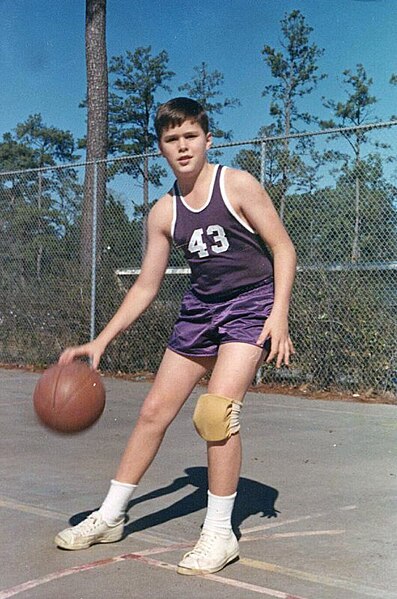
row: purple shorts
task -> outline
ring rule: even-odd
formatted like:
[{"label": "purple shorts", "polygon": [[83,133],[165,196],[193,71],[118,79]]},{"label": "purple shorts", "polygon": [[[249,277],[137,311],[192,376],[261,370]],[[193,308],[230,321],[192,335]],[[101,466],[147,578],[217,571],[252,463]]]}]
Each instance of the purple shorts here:
[{"label": "purple shorts", "polygon": [[259,287],[243,292],[234,298],[217,302],[207,302],[200,299],[191,291],[187,292],[183,298],[179,315],[168,343],[168,347],[175,352],[190,357],[211,357],[217,355],[219,346],[226,343],[234,342],[245,343],[255,345],[273,305],[274,293],[272,280]]}]

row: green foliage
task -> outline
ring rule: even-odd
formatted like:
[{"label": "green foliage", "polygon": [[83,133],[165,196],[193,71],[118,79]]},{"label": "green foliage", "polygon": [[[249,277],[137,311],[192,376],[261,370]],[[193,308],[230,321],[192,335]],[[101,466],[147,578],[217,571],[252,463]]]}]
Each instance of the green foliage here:
[{"label": "green foliage", "polygon": [[383,271],[365,272],[355,271],[327,272],[318,270],[302,272],[298,274],[294,292],[290,322],[297,353],[294,362],[294,368],[299,374],[299,379],[307,382],[317,389],[336,389],[341,388],[362,392],[394,392],[392,355],[397,351],[396,342],[397,334],[393,305],[385,285],[385,279]]},{"label": "green foliage", "polygon": [[71,163],[79,157],[75,153],[75,142],[71,131],[64,131],[52,126],[48,127],[43,121],[41,114],[35,114],[29,116],[26,121],[17,125],[15,131],[15,138],[21,144],[30,148],[33,154],[33,160],[36,167],[52,166],[60,162],[67,163]]},{"label": "green foliage", "polygon": [[[302,99],[313,91],[323,76],[316,65],[323,52],[309,40],[312,32],[299,10],[294,10],[281,21],[281,49],[264,46],[262,54],[273,81],[265,87],[271,122],[258,133],[263,142],[239,151],[233,165],[248,171],[265,184],[297,247],[300,265],[291,310],[291,327],[297,353],[290,376],[319,388],[373,389],[379,392],[394,391],[392,358],[396,355],[395,300],[397,287],[382,269],[396,258],[396,190],[383,173],[386,146],[379,143],[369,151],[370,136],[363,129],[343,133],[347,148],[338,143],[316,152],[312,142],[281,137],[317,120],[301,108]],[[0,162],[7,175],[0,175],[0,349],[1,361],[41,364],[53,363],[65,346],[89,339],[91,290],[89,282],[82,279],[78,264],[83,189],[73,162],[76,158],[73,134],[46,125],[38,113],[4,135],[0,148]],[[160,185],[166,172],[159,163],[141,156],[156,149],[156,140],[152,124],[159,91],[171,91],[168,84],[174,74],[168,69],[168,55],[164,50],[154,57],[149,46],[110,59],[110,150],[113,155],[131,154],[130,159],[106,165],[108,179],[122,171],[139,180],[143,188],[143,203],[138,199],[131,217],[115,192],[104,190],[103,234],[98,243],[101,258],[97,264],[96,331],[100,330],[115,312],[135,278],[116,276],[117,268],[140,266],[145,242],[144,225],[150,206],[148,184]],[[157,370],[189,276],[166,276],[158,298],[138,322],[110,345],[101,365],[105,370],[130,372]],[[360,64],[355,71],[343,71],[347,96],[343,101],[323,100],[332,115],[322,126],[361,125],[371,118],[376,99],[371,93],[372,80]],[[178,88],[201,102],[209,114],[215,137],[230,139],[231,133],[222,129],[217,118],[227,108],[238,105],[238,99],[222,97],[223,74],[203,62],[194,69],[194,78]],[[172,249],[170,265],[185,266],[185,260],[180,251]],[[319,172],[329,168],[332,178],[321,179]],[[72,165],[61,169],[42,168],[65,163]],[[397,76],[392,74],[390,83],[396,85]],[[337,139],[331,134],[326,141]]]},{"label": "green foliage", "polygon": [[142,260],[142,215],[129,220],[122,203],[109,194],[105,204],[104,225],[104,232],[102,256],[102,270],[113,272],[117,268],[124,266],[139,266]]},{"label": "green foliage", "polygon": [[[153,120],[158,104],[155,97],[159,90],[171,91],[167,83],[175,74],[168,69],[168,55],[166,51],[162,51],[157,55],[152,56],[150,47],[138,47],[134,52],[128,51],[123,55],[112,57],[109,68],[110,82],[109,105],[109,152],[115,155],[135,155],[139,156],[155,150],[156,138],[153,126]],[[141,181],[143,186],[143,203],[147,206],[149,199],[148,183],[158,187],[167,171],[160,165],[154,163],[149,166],[148,159],[144,157],[129,161],[114,163],[108,173],[111,178],[118,172],[126,173]]]},{"label": "green foliage", "polygon": [[[64,238],[68,226],[77,218],[81,197],[81,188],[77,179],[77,172],[71,167],[60,169],[44,169],[43,167],[61,162],[69,162],[77,157],[74,154],[74,139],[70,133],[45,125],[40,114],[29,116],[26,121],[17,125],[15,132],[5,134],[0,149],[3,162],[10,170],[9,174],[0,175],[0,221],[2,225],[2,235],[0,241],[0,270],[5,277],[7,272],[26,282],[34,277],[38,280],[52,267],[51,253],[55,242]],[[22,166],[32,169],[26,172],[14,171]]]},{"label": "green foliage", "polygon": [[[261,53],[274,81],[264,88],[263,95],[270,98],[269,113],[273,122],[268,126],[261,128],[258,137],[263,138],[266,144],[262,146],[262,151],[250,151],[244,150],[238,154],[234,162],[236,166],[249,171],[265,185],[276,205],[283,221],[286,206],[288,190],[292,184],[295,188],[312,188],[319,159],[314,150],[312,140],[303,137],[293,145],[288,137],[292,132],[297,131],[302,122],[307,124],[317,120],[314,116],[300,110],[299,105],[302,98],[311,93],[325,74],[319,74],[317,62],[324,52],[310,41],[311,27],[306,24],[304,16],[297,10],[293,10],[290,14],[285,16],[281,22],[282,39],[280,43],[281,50],[265,45]],[[302,157],[306,154],[311,156],[311,164]],[[280,137],[267,143],[266,138]]]},{"label": "green foliage", "polygon": [[271,97],[270,114],[274,117],[279,133],[283,132],[289,134],[293,127],[300,119],[307,124],[313,120],[312,115],[298,111],[297,100],[312,92],[320,80],[326,77],[326,75],[317,73],[318,69],[317,61],[322,55],[324,51],[308,40],[313,29],[305,23],[305,18],[299,10],[293,10],[290,14],[285,16],[281,22],[281,29],[283,36],[281,43],[282,50],[277,50],[266,44],[262,51],[265,62],[270,69],[271,74],[275,81],[265,87],[263,95]]},{"label": "green foliage", "polygon": [[[350,243],[350,258],[353,263],[367,258],[363,246],[368,235],[367,231],[368,223],[372,221],[368,216],[366,208],[368,199],[372,209],[380,203],[386,194],[372,194],[368,198],[368,190],[376,190],[381,179],[381,159],[378,153],[370,153],[364,154],[369,143],[368,132],[362,127],[368,119],[374,120],[371,107],[377,102],[376,96],[371,95],[370,90],[373,80],[367,74],[363,64],[358,64],[355,72],[345,69],[343,82],[347,87],[346,91],[347,97],[345,102],[323,99],[324,106],[332,110],[334,119],[319,122],[322,127],[328,129],[338,127],[355,126],[358,128],[341,133],[348,143],[348,152],[329,153],[326,158],[334,163],[342,161],[342,175],[341,182],[346,181],[354,182],[354,192],[349,197],[354,208],[354,235]],[[385,227],[388,235],[390,228],[390,212],[387,201],[380,210],[385,217],[381,225]],[[377,149],[387,149],[388,145],[381,143],[376,143]],[[328,139],[333,139],[332,134]]]},{"label": "green foliage", "polygon": [[362,64],[358,64],[355,73],[348,69],[342,72],[344,77],[343,82],[351,92],[347,92],[348,96],[345,102],[323,99],[324,106],[332,110],[336,119],[336,124],[333,120],[327,121],[321,121],[321,125],[325,128],[335,127],[337,123],[340,127],[355,125],[359,126],[365,122],[372,114],[369,107],[373,105],[377,102],[377,98],[370,94],[370,88],[373,83],[373,79],[368,76],[364,67]]},{"label": "green foliage", "polygon": [[11,133],[8,132],[3,135],[3,141],[0,145],[0,163],[2,166],[2,171],[13,171],[32,168],[36,167],[33,149],[21,143],[13,137]]},{"label": "green foliage", "polygon": [[232,138],[232,132],[221,129],[215,115],[221,115],[224,109],[239,106],[241,102],[236,98],[222,98],[222,93],[219,88],[223,85],[224,80],[224,76],[219,70],[209,71],[208,63],[202,62],[199,66],[195,66],[193,70],[195,74],[191,81],[180,86],[178,89],[187,93],[189,97],[199,102],[207,113],[209,117],[210,129],[214,138],[229,140]]},{"label": "green foliage", "polygon": [[161,51],[158,55],[152,56],[150,47],[138,47],[134,52],[126,51],[125,55],[116,56],[111,58],[109,70],[111,91],[109,103],[110,151],[115,154],[143,154],[154,149],[156,141],[152,123],[154,115],[158,105],[156,101],[156,93],[160,90],[171,91],[167,83],[175,74],[168,69],[168,55],[166,51]]}]

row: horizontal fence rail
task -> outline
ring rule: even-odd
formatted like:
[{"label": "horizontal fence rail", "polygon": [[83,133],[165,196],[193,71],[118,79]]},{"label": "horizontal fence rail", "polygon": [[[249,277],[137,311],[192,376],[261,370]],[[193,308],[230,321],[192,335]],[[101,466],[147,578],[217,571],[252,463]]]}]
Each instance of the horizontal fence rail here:
[{"label": "horizontal fence rail", "polygon": [[[397,397],[397,276],[397,250],[396,121],[362,126],[233,142],[215,147],[209,151],[209,160],[248,171],[261,182],[271,197],[297,249],[298,263],[289,324],[296,351],[291,368],[261,367],[257,382],[381,395],[393,398]],[[107,323],[138,276],[146,242],[146,219],[152,204],[172,187],[173,176],[163,159],[155,153],[57,167],[0,172],[0,363],[45,366],[55,361],[66,346],[88,341]],[[159,295],[139,321],[110,344],[101,362],[101,369],[113,372],[156,372],[191,274],[181,254],[174,248]]]}]

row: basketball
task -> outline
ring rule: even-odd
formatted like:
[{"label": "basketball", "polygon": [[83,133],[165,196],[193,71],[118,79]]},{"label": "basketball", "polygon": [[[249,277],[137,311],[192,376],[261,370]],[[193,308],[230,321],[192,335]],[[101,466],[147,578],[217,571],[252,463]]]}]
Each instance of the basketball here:
[{"label": "basketball", "polygon": [[84,363],[79,361],[74,361],[66,365],[55,364],[44,371],[36,385],[33,397],[34,410],[41,423],[55,431],[65,433],[75,433],[91,427],[100,418],[105,406],[105,389],[99,374]]}]

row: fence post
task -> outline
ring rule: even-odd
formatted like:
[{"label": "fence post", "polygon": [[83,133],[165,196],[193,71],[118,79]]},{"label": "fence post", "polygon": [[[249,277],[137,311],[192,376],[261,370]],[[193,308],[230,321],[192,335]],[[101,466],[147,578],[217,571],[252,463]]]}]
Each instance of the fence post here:
[{"label": "fence post", "polygon": [[261,147],[261,152],[260,173],[260,182],[263,188],[265,186],[266,172],[266,140],[262,140]]},{"label": "fence post", "polygon": [[92,226],[92,252],[91,275],[91,296],[90,319],[90,342],[95,338],[95,322],[96,300],[96,282],[97,260],[97,212],[98,190],[98,163],[96,160],[94,163],[93,185]]}]

